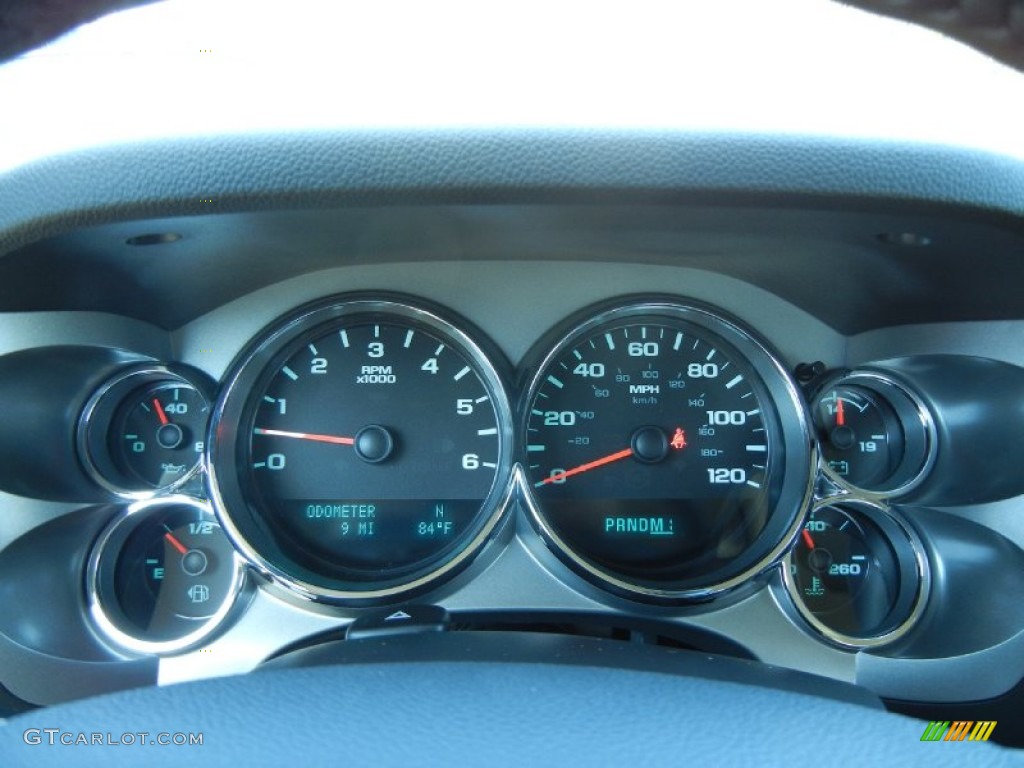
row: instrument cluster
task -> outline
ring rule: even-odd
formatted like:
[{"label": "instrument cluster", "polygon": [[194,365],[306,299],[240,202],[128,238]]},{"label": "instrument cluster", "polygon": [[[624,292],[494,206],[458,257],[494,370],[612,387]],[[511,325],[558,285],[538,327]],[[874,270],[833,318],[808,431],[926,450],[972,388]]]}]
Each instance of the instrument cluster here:
[{"label": "instrument cluster", "polygon": [[564,567],[612,598],[665,608],[701,604],[776,580],[777,598],[798,623],[835,646],[857,649],[888,644],[912,629],[926,607],[930,584],[929,559],[913,524],[891,504],[927,481],[939,444],[931,410],[902,376],[881,370],[791,372],[754,330],[713,306],[672,296],[630,296],[588,307],[563,321],[535,344],[516,372],[483,332],[442,306],[401,294],[355,293],[307,304],[270,324],[238,355],[219,388],[204,373],[182,365],[126,365],[94,392],[82,412],[77,433],[78,457],[94,482],[124,502],[93,546],[85,574],[91,621],[117,649],[169,655],[194,648],[228,625],[258,583],[300,598],[349,610],[421,600],[471,564],[521,505],[537,540]]}]

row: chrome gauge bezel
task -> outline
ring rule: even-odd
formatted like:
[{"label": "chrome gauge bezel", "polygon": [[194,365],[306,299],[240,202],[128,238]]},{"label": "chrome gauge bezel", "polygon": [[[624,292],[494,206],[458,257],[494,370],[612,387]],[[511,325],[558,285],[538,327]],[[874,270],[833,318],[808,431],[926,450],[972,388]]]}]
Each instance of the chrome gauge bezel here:
[{"label": "chrome gauge bezel", "polygon": [[204,471],[206,452],[199,454],[193,466],[173,482],[152,488],[140,488],[126,483],[123,478],[117,478],[113,460],[109,454],[108,434],[113,425],[114,416],[124,399],[145,385],[166,382],[188,386],[197,392],[205,401],[208,408],[212,406],[213,386],[199,373],[184,366],[144,363],[127,367],[119,371],[96,390],[83,407],[76,428],[76,446],[79,459],[87,475],[99,486],[117,498],[128,501],[139,501],[176,493]]},{"label": "chrome gauge bezel", "polygon": [[106,580],[107,566],[115,564],[122,544],[146,517],[174,507],[188,507],[215,520],[213,509],[209,503],[185,495],[172,495],[152,499],[140,500],[120,510],[102,531],[91,551],[85,573],[85,590],[87,610],[92,623],[102,637],[117,648],[140,654],[171,655],[189,650],[199,645],[220,630],[241,602],[240,597],[245,590],[247,581],[245,563],[236,552],[232,558],[232,579],[226,596],[215,612],[194,631],[174,640],[152,641],[123,627],[124,623],[116,618],[117,607],[108,606]]},{"label": "chrome gauge bezel", "polygon": [[[512,478],[514,435],[514,421],[506,384],[509,377],[498,370],[503,357],[478,330],[462,319],[429,302],[405,295],[347,294],[314,302],[273,323],[237,358],[213,410],[207,441],[208,492],[219,521],[236,547],[256,570],[300,599],[356,606],[378,604],[434,588],[463,569],[480,553],[507,515],[514,493]],[[423,327],[453,342],[479,373],[494,405],[498,426],[499,451],[492,483],[481,505],[482,515],[474,520],[475,530],[455,553],[409,579],[383,586],[349,589],[323,585],[296,576],[267,556],[236,522],[234,516],[250,514],[236,459],[236,447],[251,391],[275,357],[295,339],[341,321],[368,315],[405,321]]]},{"label": "chrome gauge bezel", "polygon": [[[905,480],[890,488],[885,487],[874,489],[858,486],[846,480],[829,466],[823,451],[819,450],[821,474],[837,488],[861,498],[877,502],[904,497],[917,488],[927,479],[936,460],[938,449],[938,436],[934,418],[925,402],[909,387],[896,378],[883,372],[869,369],[858,369],[830,379],[818,388],[811,399],[812,408],[816,405],[821,394],[830,388],[846,385],[861,386],[884,398],[896,413],[905,432],[909,426],[920,429],[925,442],[924,456],[918,468]],[[812,417],[812,430],[816,436],[816,430]]]},{"label": "chrome gauge bezel", "polygon": [[[529,378],[521,382],[518,421],[521,436],[526,436],[530,408],[545,372],[571,346],[600,326],[633,317],[661,317],[693,323],[730,344],[760,377],[766,394],[776,409],[781,445],[775,449],[782,458],[782,466],[777,470],[782,479],[774,509],[769,516],[785,515],[785,525],[775,526],[780,532],[770,543],[760,540],[755,544],[763,551],[737,574],[698,587],[671,589],[637,583],[600,567],[581,556],[550,526],[528,482],[522,482],[521,495],[533,528],[558,560],[588,581],[617,596],[645,602],[675,604],[706,601],[732,591],[771,569],[790,547],[801,529],[804,513],[811,506],[817,471],[817,446],[810,429],[809,415],[798,387],[775,352],[738,321],[701,302],[673,297],[644,296],[624,297],[584,309],[572,315],[536,343],[523,368]],[[524,467],[528,464],[524,438],[517,457]]]},{"label": "chrome gauge bezel", "polygon": [[816,501],[808,516],[826,507],[850,507],[866,517],[882,531],[897,554],[897,560],[901,568],[901,585],[912,577],[914,581],[912,606],[906,616],[892,627],[876,634],[857,636],[846,634],[831,628],[809,610],[799,593],[799,588],[792,576],[792,552],[787,553],[779,567],[781,581],[785,595],[783,608],[791,608],[803,625],[831,644],[847,650],[861,650],[878,648],[895,643],[915,628],[926,608],[931,590],[931,569],[924,545],[912,527],[886,506],[872,499],[839,495]]}]

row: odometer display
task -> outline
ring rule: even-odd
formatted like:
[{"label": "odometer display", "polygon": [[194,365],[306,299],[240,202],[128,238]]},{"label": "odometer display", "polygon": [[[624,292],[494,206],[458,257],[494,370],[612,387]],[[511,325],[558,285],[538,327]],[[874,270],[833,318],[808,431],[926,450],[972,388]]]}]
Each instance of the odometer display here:
[{"label": "odometer display", "polygon": [[225,476],[225,453],[215,462],[222,507],[244,548],[263,565],[290,583],[326,597],[380,596],[402,591],[439,575],[472,551],[496,519],[510,467],[508,406],[496,371],[470,337],[431,312],[401,303],[355,301],[321,307],[269,337],[241,367],[236,379],[247,386],[227,396],[218,420],[222,430],[238,412],[239,431],[224,445],[225,433],[216,438],[233,459]]},{"label": "odometer display", "polygon": [[[526,442],[524,460],[535,518],[560,555],[573,566],[611,586],[651,596],[687,597],[716,591],[770,562],[793,533],[809,493],[811,462],[803,413],[783,372],[761,345],[727,321],[695,307],[646,302],[599,313],[566,333],[542,360],[525,403]],[[788,433],[779,414],[779,401],[787,412]]]}]

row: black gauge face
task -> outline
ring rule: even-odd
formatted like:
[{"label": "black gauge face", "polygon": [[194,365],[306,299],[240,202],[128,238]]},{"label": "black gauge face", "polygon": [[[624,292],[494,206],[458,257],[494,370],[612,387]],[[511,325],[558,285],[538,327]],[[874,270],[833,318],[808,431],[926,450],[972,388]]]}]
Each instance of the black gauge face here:
[{"label": "black gauge face", "polygon": [[181,488],[195,479],[202,464],[209,413],[208,393],[214,387],[201,372],[182,366],[139,364],[121,370],[100,388],[87,403],[80,420],[77,437],[79,454],[85,469],[98,484],[119,497],[141,499]]},{"label": "black gauge face", "polygon": [[897,494],[907,490],[920,479],[927,466],[933,443],[926,415],[901,388],[881,377],[855,373],[835,382],[817,395],[812,408],[815,429],[822,455],[831,474],[851,486],[872,492]]},{"label": "black gauge face", "polygon": [[896,525],[882,516],[851,507],[822,506],[811,514],[789,559],[789,585],[801,608],[832,638],[850,644],[887,635],[908,619],[919,591],[921,578],[910,540]]},{"label": "black gauge face", "polygon": [[869,390],[853,385],[832,387],[819,397],[814,413],[816,427],[823,457],[834,473],[853,485],[866,488],[881,487],[896,471],[902,462],[904,453],[903,431],[894,410]]},{"label": "black gauge face", "polygon": [[233,599],[237,591],[240,576],[233,548],[212,513],[197,501],[158,501],[140,511],[119,519],[105,538],[94,560],[94,589],[103,625],[122,644],[146,649],[173,648],[177,642],[202,634]]},{"label": "black gauge face", "polygon": [[[754,565],[793,528],[792,508],[775,517],[786,463],[787,441],[782,433],[776,404],[761,371],[779,378],[777,392],[788,392],[781,373],[773,368],[766,353],[723,321],[694,312],[645,314],[641,309],[584,326],[560,342],[537,374],[527,400],[525,464],[537,518],[570,562],[595,576],[641,590],[680,592],[709,588],[733,578]],[[806,494],[809,465],[798,467]],[[747,355],[760,359],[760,371]],[[803,462],[810,461],[804,445]]]},{"label": "black gauge face", "polygon": [[869,633],[881,625],[889,614],[900,587],[900,575],[894,551],[876,526],[866,519],[859,519],[836,507],[825,507],[814,512],[806,524],[796,548],[792,570],[796,583],[806,605],[811,612],[843,634],[855,635]]},{"label": "black gauge face", "polygon": [[[299,325],[278,348],[257,353],[242,370],[242,378],[257,371],[242,407],[234,449],[233,482],[222,502],[240,535],[262,561],[325,596],[353,596],[399,589],[467,554],[474,537],[495,520],[501,488],[508,476],[508,407],[495,372],[467,336],[428,313],[401,305],[377,304],[345,305],[344,315],[318,323],[315,319],[338,312],[338,306],[324,308]],[[223,412],[231,413],[236,402],[228,400]]]},{"label": "black gauge face", "polygon": [[135,486],[161,489],[173,485],[195,470],[202,457],[209,410],[207,400],[190,384],[164,381],[141,387],[126,399],[115,414],[109,436],[109,448],[119,472]]}]

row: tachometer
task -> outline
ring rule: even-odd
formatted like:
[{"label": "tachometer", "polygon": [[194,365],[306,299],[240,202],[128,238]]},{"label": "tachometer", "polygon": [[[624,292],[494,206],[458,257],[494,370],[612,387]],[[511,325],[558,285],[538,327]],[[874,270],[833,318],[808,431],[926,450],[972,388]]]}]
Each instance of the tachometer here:
[{"label": "tachometer", "polygon": [[635,595],[659,598],[703,598],[735,585],[771,564],[795,534],[810,498],[813,464],[806,418],[792,382],[769,352],[738,325],[705,308],[666,301],[641,301],[586,313],[585,318],[542,344],[524,405],[525,450],[524,455],[530,506],[539,529],[566,563],[606,586]]},{"label": "tachometer", "polygon": [[211,435],[212,496],[229,534],[248,557],[265,571],[308,595],[345,600],[383,598],[431,583],[477,552],[498,520],[507,500],[511,460],[511,414],[500,376],[478,342],[433,309],[397,300],[350,298],[308,308],[264,335],[238,365],[215,411]]}]

